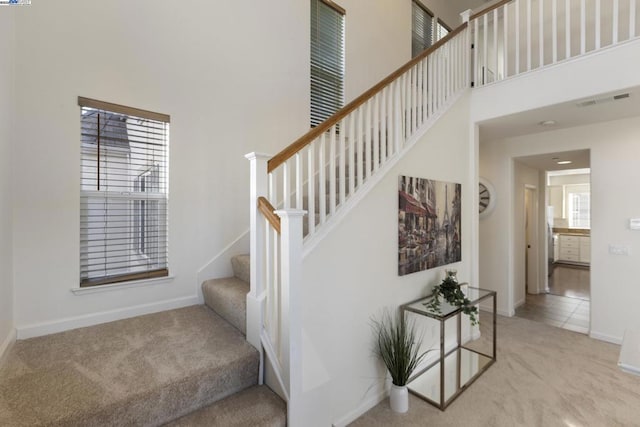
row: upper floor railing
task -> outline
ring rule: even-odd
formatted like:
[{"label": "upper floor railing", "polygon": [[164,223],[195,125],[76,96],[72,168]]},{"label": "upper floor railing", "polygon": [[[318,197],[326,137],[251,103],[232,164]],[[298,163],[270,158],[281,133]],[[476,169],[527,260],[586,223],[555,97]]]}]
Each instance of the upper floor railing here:
[{"label": "upper floor railing", "polygon": [[535,69],[550,65],[637,37],[637,30],[640,20],[635,0],[511,0],[500,2],[479,14],[471,16],[470,26],[473,36],[474,86],[480,86],[497,81]]}]

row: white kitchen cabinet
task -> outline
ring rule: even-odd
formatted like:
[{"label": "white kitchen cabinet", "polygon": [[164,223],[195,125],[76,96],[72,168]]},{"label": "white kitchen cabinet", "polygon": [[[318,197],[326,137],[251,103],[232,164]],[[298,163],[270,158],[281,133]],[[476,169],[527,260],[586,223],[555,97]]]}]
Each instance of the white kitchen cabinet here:
[{"label": "white kitchen cabinet", "polygon": [[581,236],[580,239],[580,262],[586,263],[590,263],[590,237],[588,236]]},{"label": "white kitchen cabinet", "polygon": [[559,234],[559,255],[558,260],[559,262],[584,263],[590,263],[590,236],[577,236],[575,235]]}]

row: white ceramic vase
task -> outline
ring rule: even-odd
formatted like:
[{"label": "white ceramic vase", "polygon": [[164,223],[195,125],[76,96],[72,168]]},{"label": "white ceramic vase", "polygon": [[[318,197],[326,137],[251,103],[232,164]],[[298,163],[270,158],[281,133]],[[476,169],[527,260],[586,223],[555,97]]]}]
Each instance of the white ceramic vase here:
[{"label": "white ceramic vase", "polygon": [[409,401],[408,390],[406,386],[397,386],[392,383],[390,393],[390,404],[392,411],[399,413],[407,413],[409,405]]}]

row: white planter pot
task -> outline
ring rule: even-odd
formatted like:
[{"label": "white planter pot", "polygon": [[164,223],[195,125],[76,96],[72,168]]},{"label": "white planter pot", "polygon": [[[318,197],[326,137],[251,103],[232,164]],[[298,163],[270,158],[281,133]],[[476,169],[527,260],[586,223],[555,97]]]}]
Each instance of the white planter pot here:
[{"label": "white planter pot", "polygon": [[408,411],[409,401],[408,390],[406,386],[397,386],[392,383],[390,393],[390,404],[392,411],[399,413],[404,413]]}]

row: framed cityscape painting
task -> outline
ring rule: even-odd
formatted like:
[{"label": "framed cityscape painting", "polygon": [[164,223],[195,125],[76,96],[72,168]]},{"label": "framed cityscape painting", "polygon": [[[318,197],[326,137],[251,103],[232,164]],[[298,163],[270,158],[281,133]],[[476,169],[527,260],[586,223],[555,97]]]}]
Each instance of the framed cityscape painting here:
[{"label": "framed cityscape painting", "polygon": [[398,274],[401,276],[461,261],[461,184],[445,182],[413,177],[399,176],[398,248]]}]

